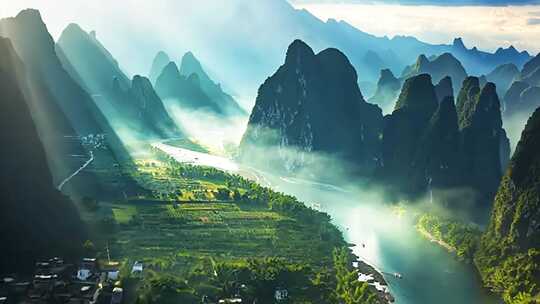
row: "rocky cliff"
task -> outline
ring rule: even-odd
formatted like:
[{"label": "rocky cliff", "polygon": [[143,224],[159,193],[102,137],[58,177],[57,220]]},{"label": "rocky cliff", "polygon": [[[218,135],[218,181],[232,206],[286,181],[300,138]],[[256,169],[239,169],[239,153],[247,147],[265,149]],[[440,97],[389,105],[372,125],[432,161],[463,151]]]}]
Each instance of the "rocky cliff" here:
[{"label": "rocky cliff", "polygon": [[169,57],[165,52],[161,51],[159,51],[154,58],[151,67],[148,78],[149,78],[152,83],[153,84],[154,84],[166,65],[171,61]]},{"label": "rocky cliff", "polygon": [[489,206],[499,184],[503,171],[507,164],[510,150],[509,141],[503,128],[499,102],[494,83],[488,83],[481,89],[477,77],[468,77],[464,82],[463,87],[458,96],[456,107],[458,115],[458,119],[462,140],[462,147],[466,158],[464,164],[468,171],[467,178],[467,184],[478,192],[480,201]]},{"label": "rocky cliff", "polygon": [[71,64],[82,84],[93,96],[96,103],[116,130],[129,126],[136,133],[129,135],[142,138],[150,137],[165,138],[173,136],[180,136],[179,130],[165,109],[161,100],[155,93],[148,79],[137,76],[131,82],[120,68],[118,63],[107,49],[98,40],[95,32],[88,33],[75,24],[71,24],[63,31],[57,45],[65,55],[67,61],[64,65]]},{"label": "rocky cliff", "polygon": [[267,156],[273,158],[270,166],[284,168],[291,171],[314,163],[313,155],[324,156],[333,156],[353,164],[350,168],[367,176],[375,167],[379,160],[379,140],[382,130],[382,116],[380,108],[365,101],[357,85],[357,74],[345,55],[336,49],[327,49],[317,54],[304,42],[296,40],[288,48],[284,64],[260,86],[254,108],[240,146],[242,158],[246,160],[256,155],[252,147],[263,147],[268,150]]},{"label": "rocky cliff", "polygon": [[[414,65],[409,67],[404,71],[403,78],[407,78],[424,73],[430,74],[434,83],[441,81],[444,77],[449,76],[454,84],[461,84],[467,76],[467,73],[459,60],[449,53],[443,53],[442,55],[429,59],[424,55],[420,55]],[[460,87],[455,87],[453,92],[457,93]]]},{"label": "rocky cliff", "polygon": [[377,105],[385,111],[391,111],[393,108],[399,94],[401,87],[401,81],[395,77],[391,70],[387,69],[381,70],[375,94],[369,99],[369,102]]},{"label": "rocky cliff", "polygon": [[0,38],[0,140],[2,144],[0,151],[0,190],[2,194],[0,230],[0,239],[2,246],[0,257],[0,272],[6,273],[31,269],[35,259],[61,254],[65,256],[76,255],[82,244],[85,233],[76,209],[68,199],[55,189],[43,146],[39,137],[22,90],[19,86],[17,71],[23,69],[22,63],[16,53],[9,39]]},{"label": "rocky cliff", "polygon": [[533,302],[518,302],[516,298],[521,292],[521,298],[535,298],[540,292],[540,219],[540,109],[537,109],[528,121],[498,190],[493,209],[489,226],[482,239],[480,247],[476,255],[475,260],[486,285],[502,293],[507,303],[535,303]]}]

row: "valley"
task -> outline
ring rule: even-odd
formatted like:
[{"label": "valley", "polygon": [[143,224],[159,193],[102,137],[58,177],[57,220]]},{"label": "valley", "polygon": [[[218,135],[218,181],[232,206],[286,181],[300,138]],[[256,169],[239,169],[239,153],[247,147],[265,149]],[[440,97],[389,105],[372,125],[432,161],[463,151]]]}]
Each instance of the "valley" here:
[{"label": "valley", "polygon": [[[257,171],[257,174],[263,174],[270,185],[275,189],[295,196],[304,201],[316,204],[319,209],[329,214],[333,221],[343,233],[347,242],[354,244],[353,253],[366,263],[375,267],[388,283],[391,293],[395,298],[396,303],[465,303],[491,304],[500,302],[497,297],[482,287],[478,275],[471,265],[466,265],[454,258],[453,254],[427,240],[416,231],[415,221],[421,214],[410,207],[400,211],[389,204],[378,205],[379,197],[372,193],[360,191],[356,189],[343,189],[334,185],[305,180],[293,179]],[[158,145],[177,160],[190,163],[194,160],[184,152],[178,152],[165,144]],[[204,158],[200,158],[200,165],[213,166],[215,162],[203,162]],[[229,159],[221,157],[223,163],[231,163]],[[395,273],[401,274],[403,279],[395,278]],[[336,200],[341,204],[335,205]]]},{"label": "valley", "polygon": [[[155,15],[148,17],[143,3],[122,2],[122,13],[111,18],[117,4],[103,5],[97,1],[90,6],[64,2],[62,8],[77,7],[72,16],[43,2],[31,9],[8,3],[19,12],[10,16],[0,11],[0,193],[0,304],[392,304],[540,304],[540,56],[505,44],[492,51],[466,47],[460,33],[447,32],[446,43],[432,44],[413,37],[370,35],[344,21],[319,19],[308,10],[295,8],[298,0],[231,0],[226,3],[161,0],[152,3]],[[271,12],[271,18],[261,18],[261,12]],[[531,18],[527,22],[530,27],[540,24]],[[505,11],[526,11],[509,6]],[[478,38],[478,45],[490,44]]]},{"label": "valley", "polygon": [[[161,144],[154,144],[155,149],[149,147],[145,158],[135,159],[129,174],[148,192],[114,202],[100,201],[90,206],[82,204],[80,208],[83,220],[90,229],[90,239],[99,259],[103,259],[107,256],[122,263],[123,283],[127,284],[126,295],[138,293],[152,278],[169,275],[189,279],[198,274],[199,278],[188,285],[192,297],[215,299],[220,296],[234,296],[221,291],[222,281],[213,277],[220,264],[235,267],[251,261],[266,261],[270,256],[283,266],[308,267],[302,274],[307,278],[320,273],[331,273],[334,266],[332,258],[335,248],[347,247],[340,232],[329,222],[330,218],[323,214],[308,208],[291,197],[268,190],[242,177],[221,171],[224,166],[228,167],[231,173],[237,171],[232,161],[225,158]],[[330,293],[316,286],[296,286],[300,282],[292,281],[285,287],[289,290],[291,302],[302,298],[314,300],[312,293],[316,290],[325,297],[330,297]],[[143,264],[146,270],[143,278],[129,274],[129,267],[137,261]],[[380,276],[369,266],[361,263],[361,269],[382,280]],[[185,162],[178,162],[161,151],[169,151],[175,159],[182,157]],[[381,301],[386,301],[384,292],[379,294]],[[249,284],[249,280],[245,279],[236,283]]]}]

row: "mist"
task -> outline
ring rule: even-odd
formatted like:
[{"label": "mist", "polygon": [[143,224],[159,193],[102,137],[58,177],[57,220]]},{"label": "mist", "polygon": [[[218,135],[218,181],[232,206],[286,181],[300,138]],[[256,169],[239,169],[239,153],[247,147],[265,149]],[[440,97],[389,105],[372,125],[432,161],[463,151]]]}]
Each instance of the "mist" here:
[{"label": "mist", "polygon": [[208,150],[215,154],[222,155],[234,155],[247,126],[248,116],[222,117],[207,111],[182,108],[175,99],[165,99],[163,102],[170,116],[177,124],[182,126],[183,131],[189,139],[201,145]]},{"label": "mist", "polygon": [[517,144],[521,138],[521,134],[528,120],[532,113],[528,113],[518,112],[509,117],[505,117],[503,121],[504,125],[503,126],[507,133],[508,138],[510,139],[511,148],[512,154],[515,149]]},{"label": "mist", "polygon": [[[481,285],[472,269],[452,257],[448,252],[420,236],[415,227],[418,216],[427,212],[453,218],[469,219],[465,210],[446,208],[439,199],[444,200],[448,197],[460,197],[465,205],[473,203],[474,193],[468,189],[437,190],[433,200],[428,193],[415,201],[389,200],[382,186],[364,182],[345,173],[348,165],[329,155],[313,152],[303,168],[298,168],[293,172],[283,172],[274,161],[278,148],[259,149],[254,155],[254,159],[267,159],[267,163],[254,166],[264,166],[264,170],[255,171],[259,176],[256,180],[278,191],[295,196],[312,208],[328,213],[351,245],[354,253],[364,261],[383,273],[397,302],[406,304],[421,303],[468,303],[472,298],[474,303],[492,303],[493,298],[483,292],[475,293],[475,288]],[[394,273],[404,273],[404,279],[394,278]],[[321,173],[333,178],[321,181]],[[292,154],[295,149],[281,147]],[[248,170],[243,162],[240,166]]]}]

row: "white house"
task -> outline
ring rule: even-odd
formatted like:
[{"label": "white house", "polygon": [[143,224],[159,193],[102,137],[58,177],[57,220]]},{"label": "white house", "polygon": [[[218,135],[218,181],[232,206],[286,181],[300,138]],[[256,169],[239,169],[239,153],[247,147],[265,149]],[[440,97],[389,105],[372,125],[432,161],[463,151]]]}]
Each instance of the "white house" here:
[{"label": "white house", "polygon": [[242,303],[242,299],[240,298],[232,298],[230,299],[220,299],[218,302],[218,303],[223,304],[238,303]]},{"label": "white house", "polygon": [[111,304],[119,304],[122,302],[123,294],[123,289],[119,287],[115,287],[112,292]]},{"label": "white house", "polygon": [[109,270],[107,273],[107,279],[110,280],[114,281],[118,280],[119,276],[119,270]]},{"label": "white house", "polygon": [[132,274],[141,274],[143,271],[143,266],[142,262],[135,261],[135,262],[132,268]]},{"label": "white house", "polygon": [[275,297],[276,301],[283,301],[287,299],[288,295],[288,291],[285,289],[276,289],[275,293]]},{"label": "white house", "polygon": [[85,281],[90,277],[92,276],[92,272],[89,269],[81,268],[77,271],[77,279],[82,280],[80,281]]}]

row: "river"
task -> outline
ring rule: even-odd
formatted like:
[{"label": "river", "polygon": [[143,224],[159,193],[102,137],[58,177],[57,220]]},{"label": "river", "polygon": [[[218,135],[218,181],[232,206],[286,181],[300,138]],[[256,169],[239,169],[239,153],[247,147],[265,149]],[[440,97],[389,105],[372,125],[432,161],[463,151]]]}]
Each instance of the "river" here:
[{"label": "river", "polygon": [[[179,161],[210,166],[236,173],[244,174],[270,185],[274,189],[293,195],[305,202],[316,203],[317,207],[331,215],[335,224],[342,230],[347,241],[357,245],[353,250],[361,259],[381,271],[388,283],[396,304],[494,304],[503,303],[500,299],[490,294],[484,289],[473,267],[458,261],[444,249],[423,238],[415,229],[412,214],[406,209],[402,212],[392,212],[391,208],[381,205],[374,196],[357,192],[349,192],[339,186],[283,177],[277,178],[263,172],[240,166],[230,159],[174,147],[164,144],[154,144],[155,147],[167,153]],[[401,273],[402,279],[396,278],[392,273]]]}]

